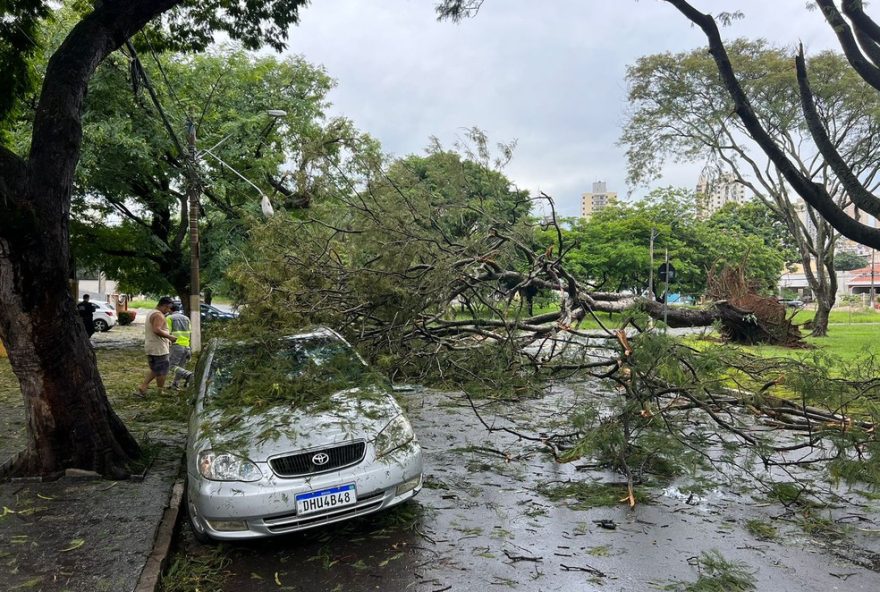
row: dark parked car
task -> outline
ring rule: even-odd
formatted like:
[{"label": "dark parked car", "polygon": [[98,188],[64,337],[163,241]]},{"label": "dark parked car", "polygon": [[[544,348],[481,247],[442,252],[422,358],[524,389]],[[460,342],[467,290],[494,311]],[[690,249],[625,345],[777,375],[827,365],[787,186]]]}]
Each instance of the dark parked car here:
[{"label": "dark parked car", "polygon": [[201,303],[200,306],[201,320],[204,321],[227,320],[231,320],[238,317],[238,313],[223,311],[211,305]]},{"label": "dark parked car", "polygon": [[[238,313],[225,311],[221,310],[214,306],[204,303],[200,303],[200,317],[203,322],[208,322],[218,320],[231,320],[239,317]],[[175,298],[172,303],[183,310],[180,300]]]}]

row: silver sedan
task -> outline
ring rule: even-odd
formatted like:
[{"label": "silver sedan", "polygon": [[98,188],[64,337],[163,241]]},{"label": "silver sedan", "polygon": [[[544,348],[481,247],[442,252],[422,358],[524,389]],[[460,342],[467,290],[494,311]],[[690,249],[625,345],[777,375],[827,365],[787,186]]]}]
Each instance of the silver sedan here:
[{"label": "silver sedan", "polygon": [[283,338],[246,343],[212,342],[205,351],[196,370],[196,396],[190,422],[186,459],[187,471],[186,506],[195,536],[201,541],[247,539],[288,533],[337,522],[388,508],[414,497],[422,487],[422,452],[409,422],[391,394],[391,386],[371,370],[339,334],[323,328]]}]

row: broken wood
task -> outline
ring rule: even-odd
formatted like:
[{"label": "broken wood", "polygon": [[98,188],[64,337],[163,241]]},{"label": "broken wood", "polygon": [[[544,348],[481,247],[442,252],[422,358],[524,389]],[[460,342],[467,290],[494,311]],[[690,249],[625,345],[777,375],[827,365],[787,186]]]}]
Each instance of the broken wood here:
[{"label": "broken wood", "polygon": [[605,573],[595,568],[588,565],[582,566],[568,566],[564,564],[560,564],[564,571],[577,571],[586,572],[599,577],[604,578],[608,576]]}]

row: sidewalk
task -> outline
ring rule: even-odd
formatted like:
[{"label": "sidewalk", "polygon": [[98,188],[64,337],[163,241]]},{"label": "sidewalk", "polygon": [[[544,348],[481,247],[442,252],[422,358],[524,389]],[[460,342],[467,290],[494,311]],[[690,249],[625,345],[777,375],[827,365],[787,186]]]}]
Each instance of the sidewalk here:
[{"label": "sidewalk", "polygon": [[[151,429],[151,413],[160,413],[166,403],[152,400],[145,409],[131,408],[141,402],[130,401],[128,395],[107,387],[113,405],[139,439],[148,428],[155,443],[155,459],[143,474],[127,481],[108,481],[89,475],[69,474],[54,482],[0,479],[0,569],[3,573],[0,589],[52,592],[152,592],[158,580],[160,563],[166,555],[181,491],[173,492],[180,473],[185,426],[174,423]],[[24,447],[25,437],[24,411],[18,386],[6,359],[0,359],[0,464],[15,457]],[[142,335],[143,326],[115,328],[93,338],[100,365],[102,357],[125,356],[122,369],[132,368],[131,380],[135,380],[142,369],[133,365],[140,356],[136,336]]]}]

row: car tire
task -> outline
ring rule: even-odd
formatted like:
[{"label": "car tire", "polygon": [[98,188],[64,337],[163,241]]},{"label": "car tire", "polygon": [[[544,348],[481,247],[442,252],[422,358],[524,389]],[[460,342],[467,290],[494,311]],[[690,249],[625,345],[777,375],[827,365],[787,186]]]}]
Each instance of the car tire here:
[{"label": "car tire", "polygon": [[98,319],[93,322],[94,327],[96,331],[105,332],[109,331],[110,327],[108,323],[102,319]]},{"label": "car tire", "polygon": [[187,520],[194,539],[201,544],[210,545],[215,543],[215,541],[193,518],[188,497],[188,479],[184,484],[184,489],[182,503],[184,507]]}]

